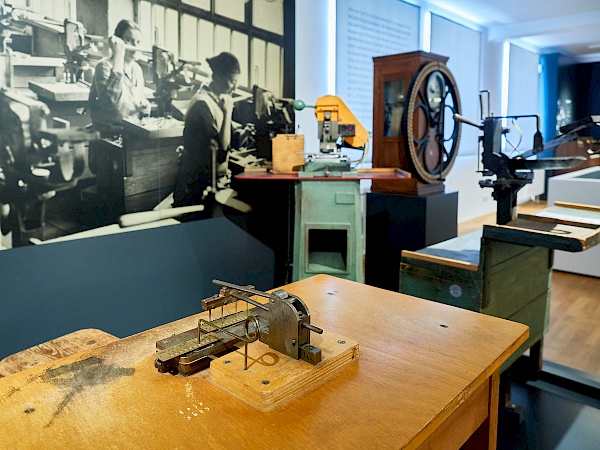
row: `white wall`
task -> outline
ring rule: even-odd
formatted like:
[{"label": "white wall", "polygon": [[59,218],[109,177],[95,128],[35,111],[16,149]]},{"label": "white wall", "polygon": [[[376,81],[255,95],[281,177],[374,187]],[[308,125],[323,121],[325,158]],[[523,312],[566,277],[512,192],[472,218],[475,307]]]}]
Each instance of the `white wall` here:
[{"label": "white wall", "polygon": [[[329,55],[327,50],[328,22],[328,0],[296,0],[295,5],[295,22],[296,32],[295,39],[296,43],[295,47],[295,98],[304,100],[307,105],[314,105],[317,98],[327,94],[335,94],[328,91],[328,82],[329,70],[334,70],[335,60],[335,55]],[[319,151],[319,145],[317,133],[317,122],[312,108],[308,108],[301,111],[296,111],[296,133],[305,135],[305,153],[315,153]]]},{"label": "white wall", "polygon": [[[460,222],[491,213],[496,212],[496,203],[492,197],[492,190],[488,188],[484,189],[479,186],[479,181],[483,179],[482,175],[478,171],[479,155],[468,155],[466,156],[458,156],[453,167],[448,176],[446,183],[447,189],[451,191],[459,191],[458,223]],[[495,115],[501,115],[502,67],[503,47],[501,43],[488,43],[487,34],[484,30],[482,42],[480,84],[480,90],[490,90],[490,107],[489,111]],[[473,120],[479,121],[479,117],[474,117]]]},{"label": "white wall", "polygon": [[[336,0],[303,0],[296,3],[296,98],[302,98],[308,104],[318,97],[327,93],[327,81],[330,69],[334,70],[335,59],[329,61],[327,52],[328,18],[328,4]],[[459,200],[458,221],[460,222],[496,211],[496,204],[491,195],[493,190],[480,188],[478,183],[483,177],[477,171],[478,155],[458,156],[446,182],[447,191],[459,191]],[[488,89],[491,93],[491,111],[496,115],[501,115],[502,72],[503,44],[499,42],[489,42],[483,29],[480,75],[480,89]],[[317,126],[311,109],[296,113],[297,123],[300,127],[299,133],[305,134],[307,152],[317,148],[316,134]],[[543,178],[543,174],[536,174],[534,179],[536,183],[535,192],[530,191],[531,186],[525,187],[519,195],[519,202],[528,200],[530,196],[539,194],[539,183]],[[421,5],[424,11],[429,7],[425,2],[410,1]],[[439,9],[431,10],[437,14],[442,14]],[[528,113],[536,114],[537,110]],[[537,91],[531,95],[537,96]],[[473,143],[464,143],[471,146]],[[520,70],[513,67],[512,70]]]}]

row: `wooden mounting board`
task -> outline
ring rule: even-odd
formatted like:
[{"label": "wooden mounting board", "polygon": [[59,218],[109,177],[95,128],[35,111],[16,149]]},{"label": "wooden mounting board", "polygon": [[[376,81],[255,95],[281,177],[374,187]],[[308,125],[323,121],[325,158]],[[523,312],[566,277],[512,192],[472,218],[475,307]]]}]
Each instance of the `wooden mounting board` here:
[{"label": "wooden mounting board", "polygon": [[297,360],[272,350],[265,344],[257,342],[248,345],[248,368],[244,371],[244,348],[226,355],[211,362],[210,377],[212,381],[233,395],[261,411],[271,411],[284,404],[303,395],[321,385],[347,365],[358,359],[359,351],[358,342],[336,334],[325,331],[322,335],[312,334],[310,344],[322,349],[322,361],[316,366],[302,360]]},{"label": "wooden mounting board", "polygon": [[[586,211],[582,209],[562,208],[549,208],[535,215],[522,215],[505,225],[484,225],[483,232],[483,237],[520,245],[535,246],[573,252],[583,251],[600,243],[600,225],[582,221],[581,215],[585,213],[600,219],[600,214],[592,211]],[[594,217],[588,217],[589,221]]]}]

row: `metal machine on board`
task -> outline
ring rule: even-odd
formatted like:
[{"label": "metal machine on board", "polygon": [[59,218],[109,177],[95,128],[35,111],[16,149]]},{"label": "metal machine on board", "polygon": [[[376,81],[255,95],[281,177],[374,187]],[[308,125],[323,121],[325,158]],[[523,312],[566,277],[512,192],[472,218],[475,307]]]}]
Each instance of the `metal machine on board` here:
[{"label": "metal machine on board", "polygon": [[309,107],[314,108],[316,118],[318,122],[319,152],[306,154],[306,163],[304,169],[305,173],[317,172],[318,174],[335,175],[351,171],[352,162],[348,156],[342,153],[342,148],[363,149],[363,160],[367,153],[369,135],[367,130],[362,125],[346,105],[338,96],[326,95],[318,98],[315,106],[308,106],[301,100],[296,100],[293,105],[297,111]]},{"label": "metal machine on board", "polygon": [[[481,161],[483,166],[482,174],[487,177],[495,176],[495,179],[488,178],[479,182],[481,188],[488,187],[493,189],[493,197],[497,203],[497,224],[506,224],[516,217],[517,192],[533,180],[533,170],[538,169],[546,170],[572,168],[583,162],[585,158],[580,156],[568,157],[550,157],[531,159],[531,157],[554,148],[563,143],[576,138],[579,131],[600,122],[600,116],[592,116],[565,126],[561,128],[562,134],[549,141],[544,143],[539,124],[539,117],[534,115],[494,116],[488,114],[480,124],[455,114],[454,119],[460,122],[476,127],[482,131],[480,138],[482,145]],[[520,152],[515,157],[510,157],[503,149],[503,139],[510,130],[503,123],[509,119],[515,121],[519,119],[536,119],[536,131],[533,138],[533,145],[531,150]]]},{"label": "metal machine on board", "polygon": [[[199,319],[197,328],[158,341],[155,366],[162,373],[167,373],[190,375],[209,366],[211,360],[259,340],[267,345],[272,349],[297,360],[303,360],[316,365],[321,361],[321,349],[310,344],[310,332],[322,334],[323,330],[311,323],[309,309],[301,299],[282,290],[267,293],[255,290],[253,286],[241,286],[217,280],[212,281],[221,288],[220,293],[202,300],[202,309],[209,312],[209,319]],[[269,299],[264,305],[250,297],[254,295]],[[221,310],[219,317],[213,318],[211,313]],[[247,306],[242,310],[237,310],[240,302]],[[247,369],[247,346],[245,364]],[[231,305],[236,305],[233,311]]]}]

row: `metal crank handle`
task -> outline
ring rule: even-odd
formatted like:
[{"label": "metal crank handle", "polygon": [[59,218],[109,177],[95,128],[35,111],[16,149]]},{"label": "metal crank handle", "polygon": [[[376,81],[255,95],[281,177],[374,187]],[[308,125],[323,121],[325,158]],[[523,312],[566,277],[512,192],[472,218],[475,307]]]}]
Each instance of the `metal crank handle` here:
[{"label": "metal crank handle", "polygon": [[322,334],[323,333],[323,329],[309,323],[304,322],[303,324],[302,322],[302,327],[314,332],[318,334]]},{"label": "metal crank handle", "polygon": [[453,114],[453,119],[459,122],[473,126],[479,129],[483,130],[483,126],[471,120],[464,117],[459,114]]}]

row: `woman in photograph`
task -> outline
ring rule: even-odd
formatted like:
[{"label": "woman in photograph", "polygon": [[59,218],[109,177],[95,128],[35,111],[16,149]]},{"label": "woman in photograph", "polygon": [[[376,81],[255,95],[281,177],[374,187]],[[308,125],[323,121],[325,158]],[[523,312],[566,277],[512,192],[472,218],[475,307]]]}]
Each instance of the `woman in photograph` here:
[{"label": "woman in photograph", "polygon": [[101,59],[96,66],[89,96],[89,105],[91,117],[94,128],[104,136],[109,137],[120,133],[123,119],[143,115],[148,115],[150,108],[149,103],[144,96],[144,81],[142,69],[136,61],[137,55],[135,48],[139,46],[141,38],[141,32],[139,27],[135,22],[128,20],[121,20],[116,27],[114,34],[108,40],[112,56]]},{"label": "woman in photograph", "polygon": [[233,103],[232,94],[236,87],[240,74],[240,64],[232,53],[224,52],[207,60],[212,72],[212,78],[210,84],[201,88],[191,100],[185,117],[184,140],[184,148],[180,161],[180,166],[174,192],[174,207],[202,204],[205,206],[203,217],[217,216],[214,192],[210,192],[213,183],[227,172],[227,152],[231,144]]}]

